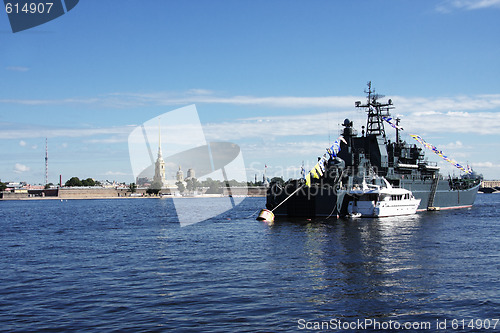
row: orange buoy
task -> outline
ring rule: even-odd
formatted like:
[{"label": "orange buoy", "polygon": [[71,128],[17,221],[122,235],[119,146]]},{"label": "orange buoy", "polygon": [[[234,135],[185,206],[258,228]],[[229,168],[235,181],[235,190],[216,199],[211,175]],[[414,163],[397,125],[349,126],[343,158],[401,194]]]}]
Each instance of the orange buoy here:
[{"label": "orange buoy", "polygon": [[274,215],[272,212],[272,211],[266,209],[262,209],[259,214],[256,220],[268,222],[269,223],[273,223],[274,221]]}]

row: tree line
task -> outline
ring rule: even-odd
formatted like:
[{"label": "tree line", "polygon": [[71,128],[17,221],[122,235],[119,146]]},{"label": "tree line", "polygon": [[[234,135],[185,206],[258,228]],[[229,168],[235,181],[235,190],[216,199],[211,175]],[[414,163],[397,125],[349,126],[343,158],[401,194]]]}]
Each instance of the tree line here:
[{"label": "tree line", "polygon": [[[248,186],[262,186],[265,184],[261,181],[255,182],[239,182],[233,179],[227,182],[225,181],[215,180],[211,178],[207,178],[206,180],[200,181],[194,178],[186,179],[186,185],[181,182],[177,182],[176,184],[180,192],[182,193],[186,191],[192,192],[204,188],[208,188],[206,192],[208,194],[217,194],[222,193],[222,188],[228,185],[231,187]],[[86,187],[101,186],[101,183],[91,178],[84,179],[80,179],[77,177],[72,177],[65,182],[64,186],[69,187]],[[157,194],[161,188],[161,184],[152,184],[148,189],[159,190],[155,193]],[[280,177],[274,177],[270,182],[275,182],[284,183],[283,179]],[[137,186],[134,182],[129,185],[131,192],[136,192]],[[4,191],[7,186],[5,183],[0,182],[0,191]],[[45,188],[49,188],[52,183],[48,183]]]},{"label": "tree line", "polygon": [[101,183],[90,178],[80,180],[78,177],[71,177],[65,184],[66,187],[86,187],[101,186]]},{"label": "tree line", "polygon": [[[185,192],[186,190],[190,192],[196,191],[202,188],[206,188],[208,190],[204,193],[211,194],[217,194],[222,193],[222,188],[227,186],[232,187],[255,186],[262,186],[265,184],[261,181],[253,182],[246,182],[242,181],[240,182],[234,179],[227,181],[215,180],[211,178],[201,181],[195,178],[190,178],[183,182],[176,182],[178,189],[181,193]],[[91,178],[84,179],[80,179],[77,177],[72,177],[65,182],[64,186],[69,187],[84,187],[101,186],[101,183]],[[151,193],[158,193],[162,186],[163,185],[154,183],[149,188]],[[275,177],[270,180],[270,182],[277,182],[283,184],[284,180],[280,177]],[[136,183],[130,183],[129,185],[131,192],[135,192],[137,188]],[[2,188],[0,184],[0,189]]]}]

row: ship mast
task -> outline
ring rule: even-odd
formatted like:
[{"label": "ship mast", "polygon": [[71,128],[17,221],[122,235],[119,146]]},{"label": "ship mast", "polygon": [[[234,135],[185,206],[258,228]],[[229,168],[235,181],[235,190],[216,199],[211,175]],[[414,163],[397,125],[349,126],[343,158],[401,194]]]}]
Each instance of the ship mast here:
[{"label": "ship mast", "polygon": [[355,106],[358,108],[363,108],[365,112],[367,112],[368,116],[366,128],[366,135],[381,135],[385,138],[386,137],[385,132],[382,116],[389,117],[391,112],[389,110],[394,108],[392,105],[392,101],[390,98],[387,103],[381,103],[377,100],[385,96],[376,94],[374,88],[372,91],[371,85],[371,81],[367,82],[368,90],[363,91],[367,94],[367,103],[362,105],[360,101],[355,102]]},{"label": "ship mast", "polygon": [[400,142],[399,127],[400,129],[399,124],[401,119],[399,117],[397,118],[396,119],[396,144],[399,144]]}]

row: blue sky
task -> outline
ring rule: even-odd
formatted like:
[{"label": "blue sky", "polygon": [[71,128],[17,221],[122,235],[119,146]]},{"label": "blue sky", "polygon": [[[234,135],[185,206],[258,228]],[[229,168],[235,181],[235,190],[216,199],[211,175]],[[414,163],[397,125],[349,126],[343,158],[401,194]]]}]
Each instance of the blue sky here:
[{"label": "blue sky", "polygon": [[[44,183],[45,136],[49,142],[49,181],[57,183],[60,173],[65,181],[73,176],[133,182],[126,138],[135,126],[168,111],[195,103],[208,141],[224,140],[240,144],[250,179],[267,164],[269,176],[297,177],[302,161],[311,166],[337,136],[344,118],[353,118],[357,127],[364,125],[365,116],[354,109],[354,101],[362,98],[367,81],[371,80],[377,92],[392,98],[406,132],[420,135],[457,161],[470,164],[488,179],[500,179],[500,41],[500,0],[401,1],[165,1],[85,0],[61,17],[38,27],[13,34],[4,11],[0,15],[0,180]],[[438,162],[445,174],[455,171],[437,156],[428,153],[429,160]]]}]

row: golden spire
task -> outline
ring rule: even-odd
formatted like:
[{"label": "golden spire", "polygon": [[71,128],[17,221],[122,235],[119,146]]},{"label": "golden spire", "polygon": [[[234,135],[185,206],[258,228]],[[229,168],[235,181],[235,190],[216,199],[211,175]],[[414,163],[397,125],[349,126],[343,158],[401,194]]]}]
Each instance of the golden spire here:
[{"label": "golden spire", "polygon": [[158,117],[159,125],[159,141],[158,156],[159,158],[162,157],[161,142],[161,119],[162,118]]}]

